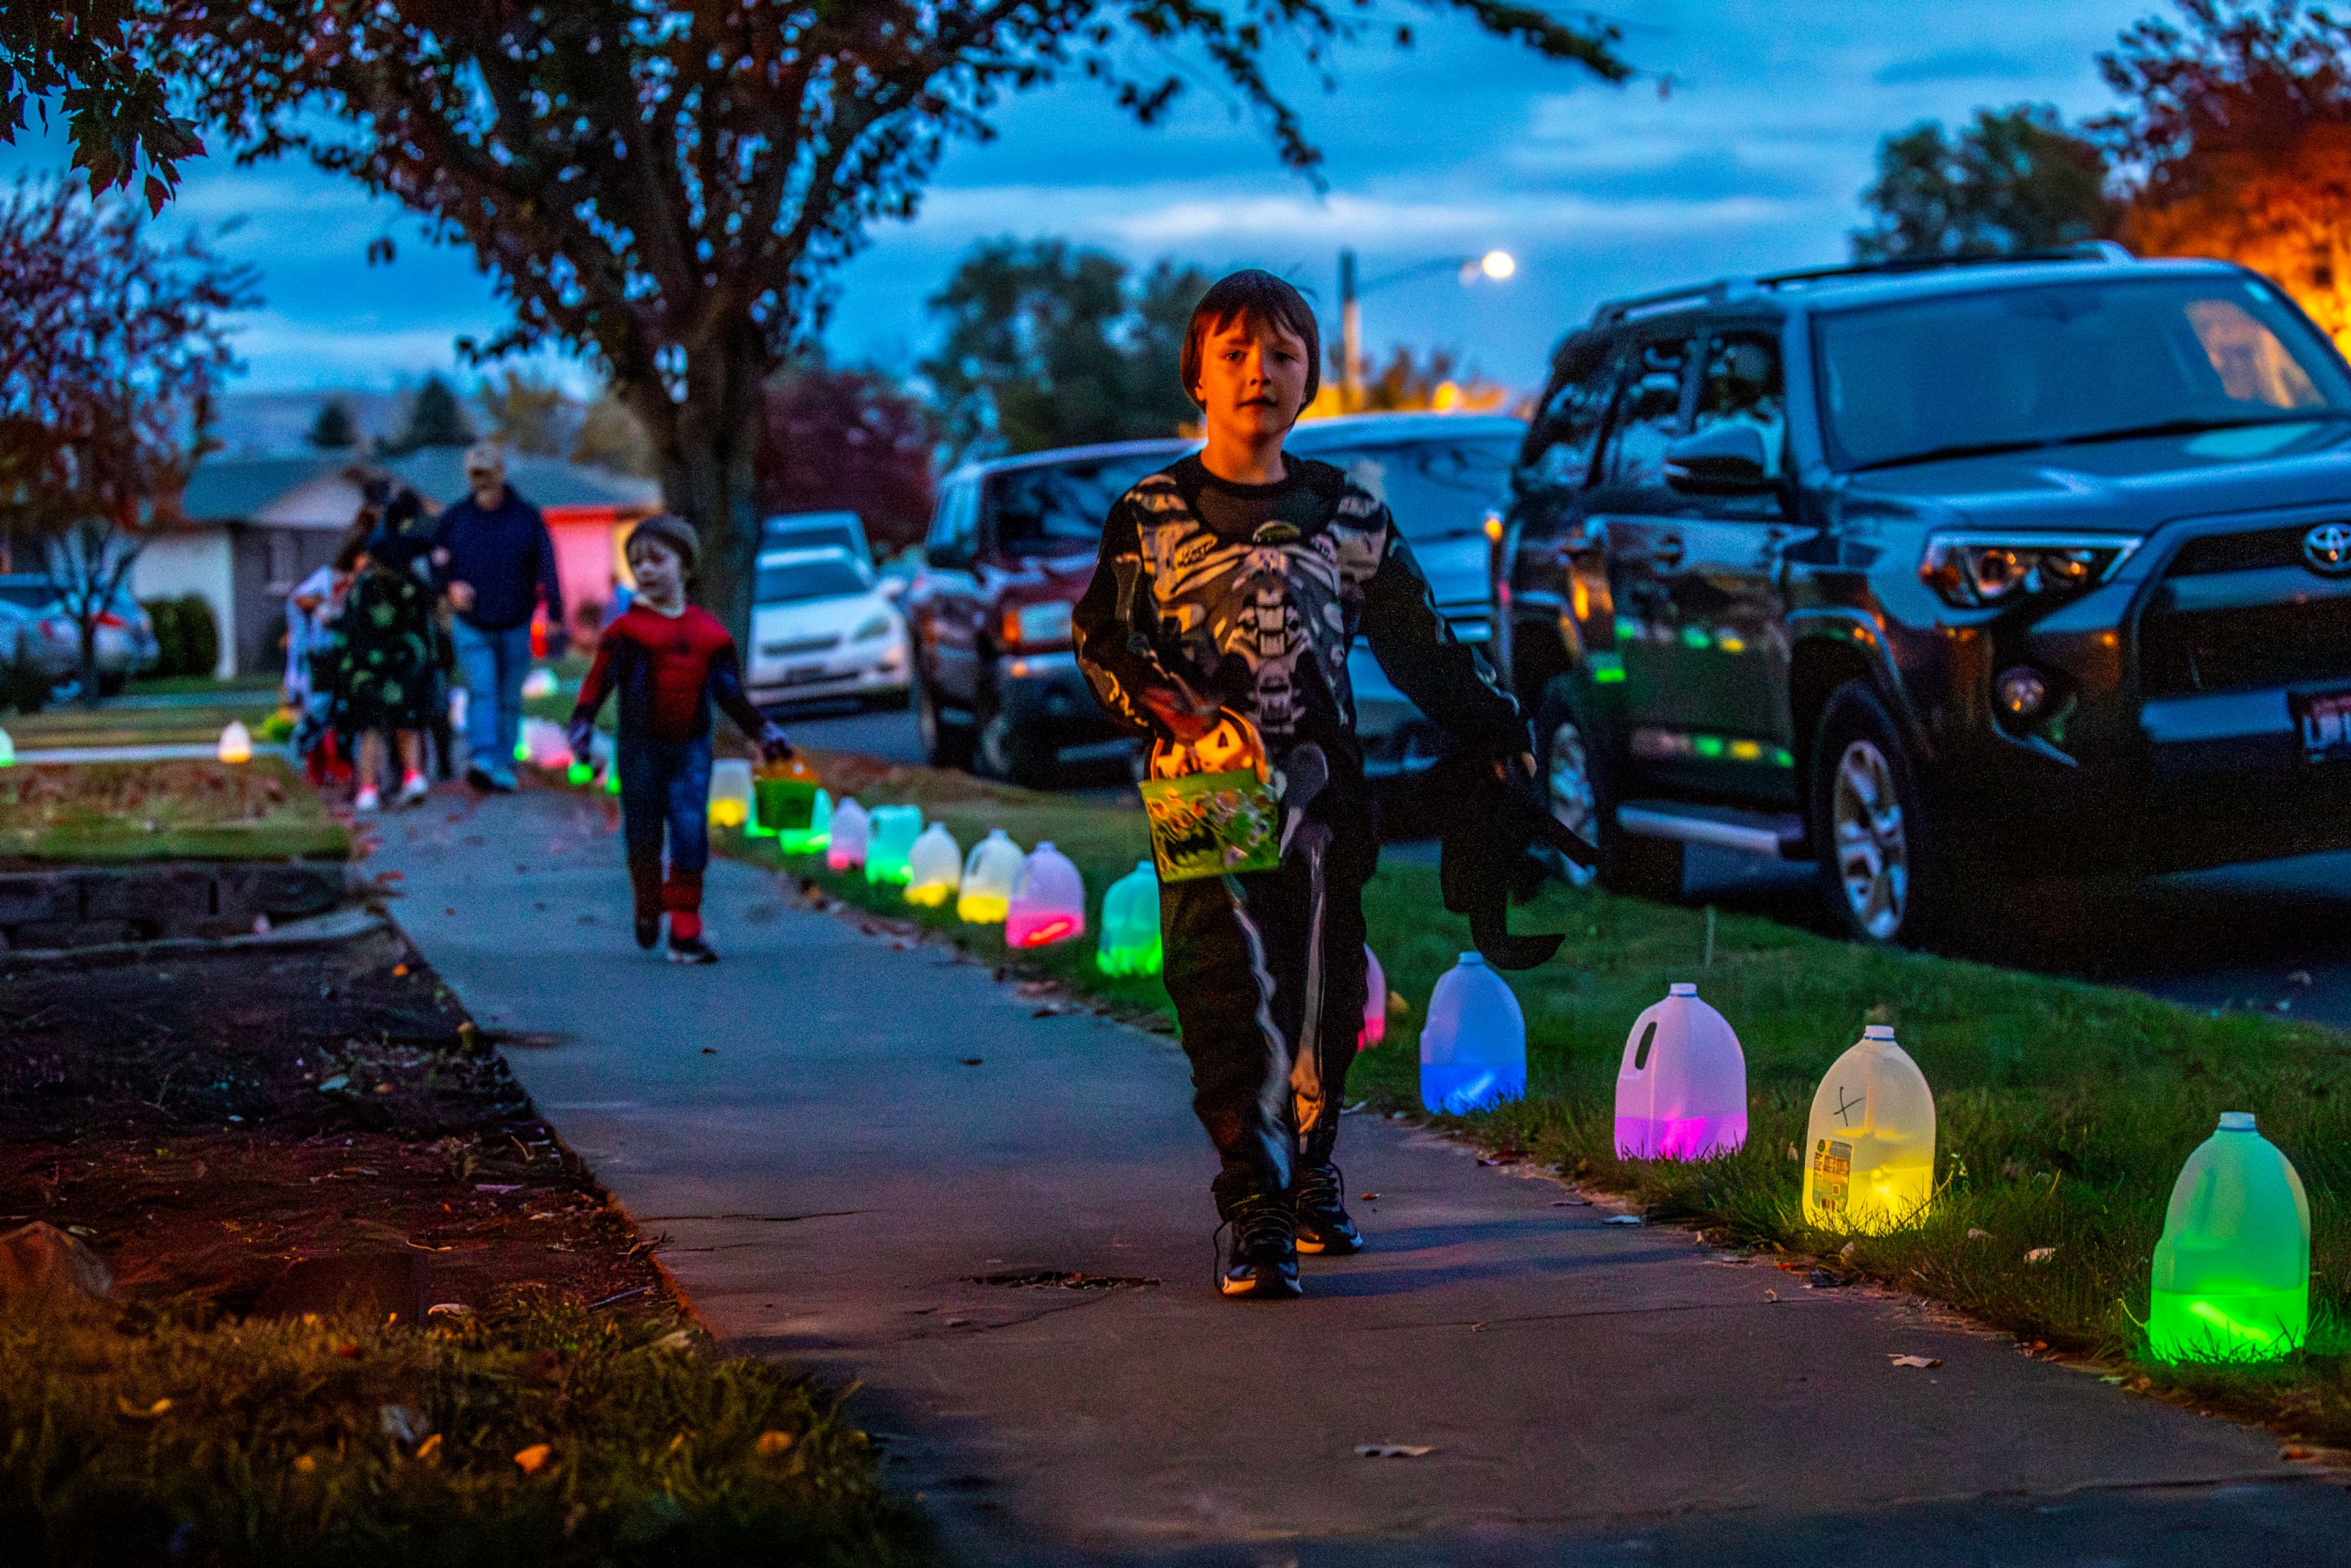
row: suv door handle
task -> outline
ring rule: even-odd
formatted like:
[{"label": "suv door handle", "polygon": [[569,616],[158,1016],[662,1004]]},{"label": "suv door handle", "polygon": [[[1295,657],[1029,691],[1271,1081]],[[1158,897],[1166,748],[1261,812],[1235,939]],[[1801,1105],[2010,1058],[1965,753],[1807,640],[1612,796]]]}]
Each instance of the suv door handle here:
[{"label": "suv door handle", "polygon": [[1677,566],[1685,556],[1685,547],[1680,538],[1672,534],[1657,537],[1651,548],[1652,558],[1667,568]]}]

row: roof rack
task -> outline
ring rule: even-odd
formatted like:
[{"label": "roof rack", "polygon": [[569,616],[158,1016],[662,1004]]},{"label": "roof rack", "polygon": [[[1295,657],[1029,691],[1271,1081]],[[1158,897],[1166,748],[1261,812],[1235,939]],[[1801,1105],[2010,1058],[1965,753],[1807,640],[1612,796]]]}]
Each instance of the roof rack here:
[{"label": "roof rack", "polygon": [[1963,267],[2060,262],[2127,263],[2137,259],[2125,246],[2109,240],[2091,240],[2034,250],[1980,256],[1906,256],[1876,262],[1802,269],[1751,277],[1724,279],[1606,302],[1594,310],[1592,326],[1609,325],[1681,304],[1720,304],[1745,293],[1802,286],[1829,279],[1898,275]]}]

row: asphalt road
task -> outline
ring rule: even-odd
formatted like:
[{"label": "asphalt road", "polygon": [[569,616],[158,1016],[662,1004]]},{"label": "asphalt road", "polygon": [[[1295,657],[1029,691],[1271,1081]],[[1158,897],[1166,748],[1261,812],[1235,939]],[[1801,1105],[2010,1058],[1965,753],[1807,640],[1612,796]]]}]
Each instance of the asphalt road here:
[{"label": "asphalt road", "polygon": [[[2351,853],[2338,853],[2101,887],[2060,912],[2043,912],[2036,929],[2002,947],[1969,954],[2009,965],[2120,984],[2197,1008],[2270,1010],[2351,1028]],[[1685,898],[1761,913],[1798,925],[1825,928],[1809,868],[1698,849],[1691,853]],[[809,743],[913,764],[923,760],[911,713],[882,712],[791,720],[789,729]],[[1104,801],[1133,799],[1114,767],[1072,781],[1076,791]],[[1393,857],[1435,856],[1434,841],[1399,839],[1383,852]]]}]

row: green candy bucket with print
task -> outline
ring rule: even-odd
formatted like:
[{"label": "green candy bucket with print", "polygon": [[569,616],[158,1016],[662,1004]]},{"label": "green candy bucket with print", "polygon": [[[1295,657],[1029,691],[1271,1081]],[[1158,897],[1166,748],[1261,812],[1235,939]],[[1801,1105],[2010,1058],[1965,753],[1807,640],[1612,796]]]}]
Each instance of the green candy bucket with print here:
[{"label": "green candy bucket with print", "polygon": [[1244,769],[1147,780],[1140,784],[1158,876],[1164,883],[1276,869],[1280,863],[1278,804],[1272,792],[1254,769]]}]

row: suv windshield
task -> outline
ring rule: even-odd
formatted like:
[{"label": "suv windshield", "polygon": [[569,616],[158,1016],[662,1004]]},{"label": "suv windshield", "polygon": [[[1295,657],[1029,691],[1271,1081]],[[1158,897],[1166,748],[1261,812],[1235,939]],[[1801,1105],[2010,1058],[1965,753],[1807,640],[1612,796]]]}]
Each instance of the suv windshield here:
[{"label": "suv windshield", "polygon": [[1415,547],[1482,533],[1485,516],[1505,501],[1517,439],[1506,436],[1499,438],[1427,440],[1314,450],[1304,454],[1338,466],[1370,494],[1386,502],[1398,528]]},{"label": "suv windshield", "polygon": [[1110,507],[1139,479],[1169,465],[1178,454],[1171,452],[1017,467],[987,476],[982,486],[983,528],[993,537],[997,550],[1014,557],[1074,553],[1096,549]]},{"label": "suv windshield", "polygon": [[758,568],[753,596],[755,603],[766,603],[859,594],[870,591],[873,580],[860,563],[843,554],[826,554],[762,565]]},{"label": "suv windshield", "polygon": [[2351,413],[2351,382],[2338,360],[2268,287],[2248,277],[2204,277],[2085,282],[1984,292],[1823,314],[1814,326],[1825,426],[1841,466],[1863,468],[2062,444]]}]

